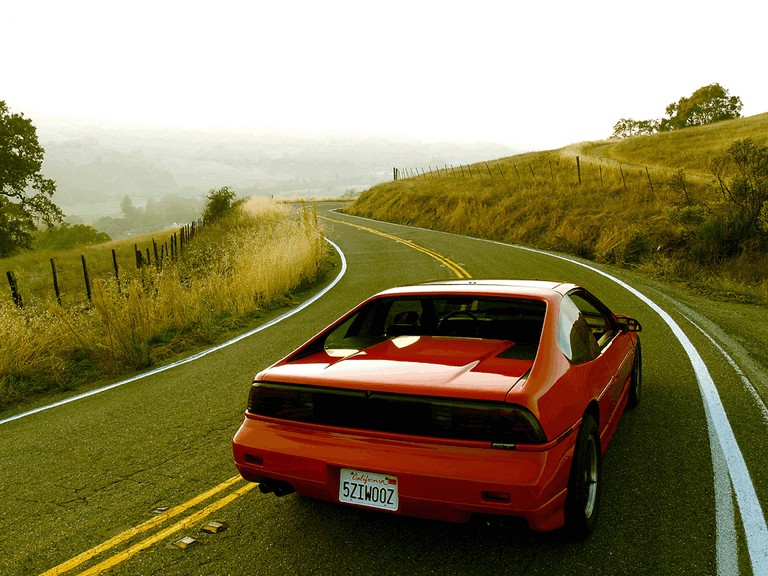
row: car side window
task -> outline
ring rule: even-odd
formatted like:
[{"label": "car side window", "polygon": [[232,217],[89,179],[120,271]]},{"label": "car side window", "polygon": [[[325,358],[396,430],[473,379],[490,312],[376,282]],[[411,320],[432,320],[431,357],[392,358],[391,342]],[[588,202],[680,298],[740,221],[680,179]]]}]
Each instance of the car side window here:
[{"label": "car side window", "polygon": [[607,346],[619,331],[614,318],[604,305],[587,293],[573,292],[564,297],[561,307],[561,314],[560,331],[558,336],[561,347],[568,358],[575,363],[582,363],[597,357],[602,349]]},{"label": "car side window", "polygon": [[604,348],[613,338],[618,332],[618,327],[613,316],[603,304],[587,293],[574,293],[570,295],[575,304],[583,314],[591,332],[596,340],[600,349]]},{"label": "car side window", "polygon": [[561,302],[558,326],[558,344],[565,356],[574,364],[580,364],[592,360],[598,356],[600,351],[597,341],[588,323],[587,317],[570,296],[565,296]]}]

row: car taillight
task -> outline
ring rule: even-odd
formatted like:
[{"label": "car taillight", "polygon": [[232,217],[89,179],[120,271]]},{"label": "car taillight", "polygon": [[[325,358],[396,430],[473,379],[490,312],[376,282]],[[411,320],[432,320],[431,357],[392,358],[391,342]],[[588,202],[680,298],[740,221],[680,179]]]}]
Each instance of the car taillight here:
[{"label": "car taillight", "polygon": [[254,382],[250,392],[248,412],[254,415],[315,424],[429,437],[490,442],[493,447],[511,449],[517,444],[536,444],[546,442],[546,437],[536,418],[525,407],[498,402],[476,401],[347,390],[262,382]]},{"label": "car taillight", "polygon": [[434,404],[433,420],[438,431],[449,432],[451,437],[460,437],[468,439],[488,440],[495,445],[510,447],[518,443],[541,443],[546,442],[545,434],[535,417],[526,409],[520,406],[491,403],[448,402]]},{"label": "car taillight", "polygon": [[309,421],[312,417],[314,409],[313,404],[313,396],[310,390],[288,386],[283,386],[272,384],[264,387],[255,382],[250,390],[248,409],[251,413],[283,419],[301,421]]}]

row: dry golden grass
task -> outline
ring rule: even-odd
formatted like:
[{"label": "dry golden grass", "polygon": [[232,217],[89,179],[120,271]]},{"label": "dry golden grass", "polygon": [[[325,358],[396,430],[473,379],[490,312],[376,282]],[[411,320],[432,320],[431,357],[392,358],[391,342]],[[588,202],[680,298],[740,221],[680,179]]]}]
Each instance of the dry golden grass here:
[{"label": "dry golden grass", "polygon": [[762,144],[768,143],[768,112],[755,116],[725,121],[698,127],[617,141],[613,140],[586,144],[582,146],[583,153],[628,164],[664,167],[672,169],[683,166],[690,175],[697,173],[707,178],[711,177],[708,166],[708,159],[719,154],[733,141],[748,138]]},{"label": "dry golden grass", "polygon": [[716,270],[709,269],[701,276],[702,266],[692,263],[688,249],[697,232],[693,218],[718,212],[725,201],[708,170],[709,158],[722,154],[735,139],[752,138],[759,144],[768,144],[768,113],[752,117],[646,137],[577,144],[555,151],[531,153],[476,164],[469,168],[449,170],[383,184],[366,191],[346,210],[352,214],[569,253],[598,261],[640,268],[649,273],[674,276],[695,283],[702,277],[721,280],[724,293],[738,293],[749,299],[768,302],[768,283],[763,266],[754,266],[755,259],[724,263]]},{"label": "dry golden grass", "polygon": [[300,210],[265,199],[254,198],[242,205],[236,213],[204,229],[190,245],[183,258],[174,265],[144,267],[140,274],[121,279],[119,286],[114,277],[93,281],[92,302],[61,307],[52,299],[16,308],[9,299],[0,301],[0,408],[36,393],[73,387],[87,380],[98,380],[146,367],[189,348],[214,341],[225,330],[280,302],[287,294],[317,277],[327,256],[321,229],[314,211]]}]

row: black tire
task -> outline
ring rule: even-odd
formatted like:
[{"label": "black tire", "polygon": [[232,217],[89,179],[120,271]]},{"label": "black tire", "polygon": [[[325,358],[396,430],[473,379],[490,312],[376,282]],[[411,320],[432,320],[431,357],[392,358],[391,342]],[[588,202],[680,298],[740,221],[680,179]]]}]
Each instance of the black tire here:
[{"label": "black tire", "polygon": [[599,434],[597,424],[592,415],[586,414],[579,429],[572,462],[565,506],[565,528],[573,536],[577,538],[585,538],[591,534],[596,524],[601,499],[602,463]]},{"label": "black tire", "polygon": [[639,338],[638,337],[635,353],[630,381],[630,385],[627,403],[627,408],[632,409],[636,407],[640,402],[642,386],[642,352]]}]

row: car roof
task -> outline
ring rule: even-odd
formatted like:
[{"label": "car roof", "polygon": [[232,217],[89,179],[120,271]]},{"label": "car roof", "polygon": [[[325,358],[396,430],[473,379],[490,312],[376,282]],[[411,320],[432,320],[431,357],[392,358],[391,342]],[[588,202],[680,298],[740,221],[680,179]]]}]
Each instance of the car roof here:
[{"label": "car roof", "polygon": [[578,286],[573,284],[556,281],[533,280],[497,279],[471,279],[469,280],[445,280],[428,282],[414,285],[402,286],[382,291],[376,296],[390,296],[424,294],[449,294],[515,296],[536,297],[545,299],[564,295]]}]

